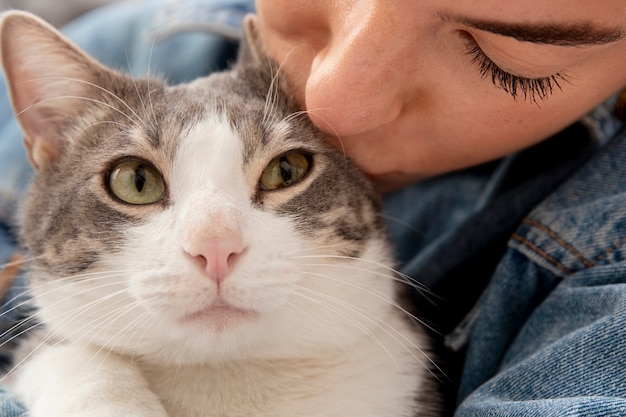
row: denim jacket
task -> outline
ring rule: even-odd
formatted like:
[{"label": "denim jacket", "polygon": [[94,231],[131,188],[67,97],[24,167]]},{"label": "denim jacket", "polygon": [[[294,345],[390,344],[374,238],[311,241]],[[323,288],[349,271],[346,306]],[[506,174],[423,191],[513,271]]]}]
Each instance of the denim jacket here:
[{"label": "denim jacket", "polygon": [[489,410],[490,415],[557,415],[561,416],[626,415],[626,330],[623,325],[626,312],[626,134],[622,130],[604,147],[592,156],[525,217],[509,240],[506,250],[476,308],[476,315],[469,331],[469,344],[459,398],[462,402],[458,414],[462,416],[483,415]]},{"label": "denim jacket", "polygon": [[626,415],[626,330],[622,324],[626,308],[626,140],[626,133],[610,113],[613,100],[609,100],[582,121],[543,143],[499,161],[416,184],[387,198],[387,215],[396,220],[389,225],[406,272],[426,283],[433,293],[420,298],[418,311],[442,337],[443,383],[457,397],[456,416],[607,416]]},{"label": "denim jacket", "polygon": [[603,149],[537,206],[522,222],[510,239],[506,250],[477,308],[478,312],[471,333],[459,398],[463,401],[458,412],[460,416],[490,415],[554,415],[565,416],[626,415],[626,284],[626,132],[622,131]]},{"label": "denim jacket", "polygon": [[[434,328],[433,336],[440,342],[439,358],[445,373],[441,383],[455,398],[448,403],[457,416],[603,416],[626,415],[626,284],[626,133],[611,115],[611,99],[581,121],[539,145],[494,162],[420,182],[385,197],[384,214],[404,272],[421,281],[432,290],[429,294],[414,294],[417,312]],[[64,29],[67,35],[104,63],[136,75],[156,72],[176,84],[224,67],[233,59],[242,16],[255,9],[251,0],[160,0],[148,2],[121,3],[85,16]],[[9,261],[15,252],[11,225],[16,206],[32,172],[22,149],[20,132],[12,116],[5,92],[0,97],[0,265]],[[0,324],[7,328],[24,313],[11,298],[22,290],[18,279],[6,301]],[[0,392],[0,417],[22,416],[23,408],[6,393]],[[5,334],[4,341],[19,332],[15,329]]]}]

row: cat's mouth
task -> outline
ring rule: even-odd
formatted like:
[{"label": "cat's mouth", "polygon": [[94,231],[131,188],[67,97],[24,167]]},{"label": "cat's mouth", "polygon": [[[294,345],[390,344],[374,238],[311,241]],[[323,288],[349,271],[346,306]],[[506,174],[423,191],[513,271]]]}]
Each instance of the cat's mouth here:
[{"label": "cat's mouth", "polygon": [[245,309],[234,306],[222,300],[218,300],[210,305],[184,316],[181,321],[187,324],[199,325],[214,331],[220,332],[243,322],[257,318],[260,314],[253,310]]}]

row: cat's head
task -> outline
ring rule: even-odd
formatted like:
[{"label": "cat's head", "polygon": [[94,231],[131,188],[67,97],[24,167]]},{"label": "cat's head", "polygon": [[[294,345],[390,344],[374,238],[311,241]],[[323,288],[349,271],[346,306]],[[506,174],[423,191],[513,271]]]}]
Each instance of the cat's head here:
[{"label": "cat's head", "polygon": [[181,364],[236,357],[304,356],[313,349],[343,348],[358,338],[368,337],[369,329],[393,311],[393,274],[388,271],[389,256],[375,193],[360,172],[339,152],[326,144],[324,137],[293,104],[274,65],[264,54],[252,17],[246,20],[247,42],[234,69],[183,85],[167,86],[157,78],[133,79],[99,64],[43,21],[23,13],[6,14],[1,24],[2,59],[15,111],[23,129],[30,158],[37,172],[21,214],[21,238],[29,253],[33,295],[42,317],[60,337],[92,342],[117,350]]}]

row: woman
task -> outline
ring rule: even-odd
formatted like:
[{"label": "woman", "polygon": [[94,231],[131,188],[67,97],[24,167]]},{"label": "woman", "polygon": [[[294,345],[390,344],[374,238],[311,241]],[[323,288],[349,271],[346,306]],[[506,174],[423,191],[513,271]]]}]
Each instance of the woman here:
[{"label": "woman", "polygon": [[[626,415],[626,358],[624,321],[626,308],[626,133],[621,131],[626,95],[619,92],[626,86],[626,8],[621,0],[557,0],[547,3],[541,0],[434,0],[385,2],[381,0],[257,0],[256,7],[267,48],[294,86],[299,104],[319,127],[336,136],[336,144],[355,160],[385,194],[385,214],[405,272],[424,282],[437,297],[434,301],[416,299],[420,315],[430,322],[443,343],[444,383],[453,399],[449,401],[457,416]],[[208,0],[123,4],[96,12],[67,27],[66,33],[103,62],[140,75],[151,69],[177,82],[203,75],[231,60],[240,18],[254,7],[249,1]],[[7,221],[28,176],[17,129],[4,102],[0,164],[8,174],[0,179],[0,212]],[[6,226],[0,252],[5,263],[14,251]],[[18,406],[6,401],[4,416],[20,415]]]}]

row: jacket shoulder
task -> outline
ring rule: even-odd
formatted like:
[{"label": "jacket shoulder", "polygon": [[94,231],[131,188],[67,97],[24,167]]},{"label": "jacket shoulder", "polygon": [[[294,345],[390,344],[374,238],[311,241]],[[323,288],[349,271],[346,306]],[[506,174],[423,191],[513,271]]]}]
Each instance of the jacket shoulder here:
[{"label": "jacket shoulder", "polygon": [[626,257],[626,131],[622,131],[599,153],[528,215],[512,238],[509,246],[519,251],[535,262],[558,276],[565,277],[586,269],[596,266],[624,261]]}]

